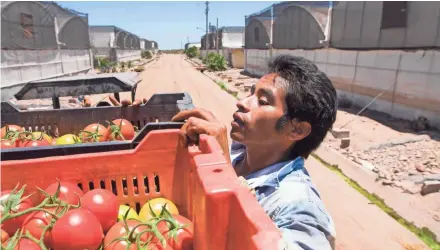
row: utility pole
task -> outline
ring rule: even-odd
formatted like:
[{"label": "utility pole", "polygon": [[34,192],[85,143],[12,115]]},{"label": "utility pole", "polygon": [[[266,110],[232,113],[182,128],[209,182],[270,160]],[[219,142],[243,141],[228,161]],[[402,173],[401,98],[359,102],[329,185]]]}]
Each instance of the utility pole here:
[{"label": "utility pole", "polygon": [[206,16],[206,28],[205,43],[205,49],[208,49],[208,28],[209,30],[208,23],[208,18],[209,6],[209,2],[207,1],[205,2],[206,6],[205,12]]},{"label": "utility pole", "polygon": [[[209,28],[208,35],[210,35],[211,31],[210,33],[211,26],[211,22],[210,21],[208,26]],[[209,48],[207,49],[211,49],[210,39],[209,38],[208,43]],[[214,38],[213,41],[214,43]]]},{"label": "utility pole", "polygon": [[216,42],[215,40],[216,46],[217,54],[219,54],[219,46],[218,42],[219,44],[218,29],[218,19],[217,17],[216,30]]}]

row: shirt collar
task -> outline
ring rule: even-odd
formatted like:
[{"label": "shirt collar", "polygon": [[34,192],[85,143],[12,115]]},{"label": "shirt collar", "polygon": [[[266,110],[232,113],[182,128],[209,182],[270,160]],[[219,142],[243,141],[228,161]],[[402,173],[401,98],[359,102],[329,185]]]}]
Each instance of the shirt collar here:
[{"label": "shirt collar", "polygon": [[279,182],[283,180],[286,176],[295,171],[302,169],[304,166],[304,161],[303,157],[297,157],[296,159],[282,162],[274,164],[255,172],[250,174],[245,178],[249,181],[249,185],[253,188],[259,187],[266,186],[277,188],[279,187]]},{"label": "shirt collar", "polygon": [[[245,178],[248,180],[248,184],[253,188],[263,186],[269,186],[277,188],[279,186],[279,182],[283,179],[288,175],[293,172],[304,168],[304,157],[298,157],[295,159],[282,162],[274,164],[250,174]],[[233,167],[238,167],[237,164],[243,160],[246,152],[246,148],[243,144],[233,141],[231,147],[231,158]]]}]

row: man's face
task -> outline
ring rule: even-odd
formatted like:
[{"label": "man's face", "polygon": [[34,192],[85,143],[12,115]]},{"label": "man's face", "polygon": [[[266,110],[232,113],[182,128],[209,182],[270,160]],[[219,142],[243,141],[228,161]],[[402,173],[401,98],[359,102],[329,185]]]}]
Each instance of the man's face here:
[{"label": "man's face", "polygon": [[230,134],[232,139],[246,145],[256,144],[263,145],[274,145],[287,141],[286,131],[276,129],[278,120],[282,117],[286,110],[285,97],[285,92],[280,81],[284,81],[275,74],[270,74],[262,77],[257,83],[253,92],[246,99],[240,100],[237,104],[238,110],[233,114],[232,129]]}]

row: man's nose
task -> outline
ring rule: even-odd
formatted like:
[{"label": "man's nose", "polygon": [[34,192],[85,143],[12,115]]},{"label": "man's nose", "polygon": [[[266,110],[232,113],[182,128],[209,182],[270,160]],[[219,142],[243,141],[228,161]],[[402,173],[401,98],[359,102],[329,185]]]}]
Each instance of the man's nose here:
[{"label": "man's nose", "polygon": [[250,111],[250,101],[252,97],[253,96],[248,96],[250,97],[247,97],[243,99],[238,101],[236,105],[240,112],[241,112],[245,113]]}]

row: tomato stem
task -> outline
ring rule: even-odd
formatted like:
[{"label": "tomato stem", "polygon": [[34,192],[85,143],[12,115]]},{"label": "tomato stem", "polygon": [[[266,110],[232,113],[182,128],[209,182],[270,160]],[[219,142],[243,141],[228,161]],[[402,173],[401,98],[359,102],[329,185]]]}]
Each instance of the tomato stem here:
[{"label": "tomato stem", "polygon": [[44,240],[45,231],[46,233],[46,227],[43,231],[43,232],[42,236],[40,240],[38,240],[29,233],[29,231],[25,232],[27,233],[20,238],[26,238],[32,241],[37,244],[38,244],[38,245],[41,249],[42,250],[47,250],[49,249],[45,246],[44,242],[43,238]]}]

